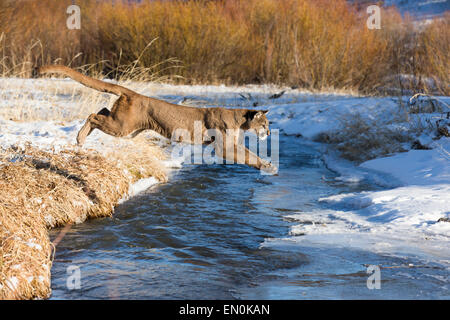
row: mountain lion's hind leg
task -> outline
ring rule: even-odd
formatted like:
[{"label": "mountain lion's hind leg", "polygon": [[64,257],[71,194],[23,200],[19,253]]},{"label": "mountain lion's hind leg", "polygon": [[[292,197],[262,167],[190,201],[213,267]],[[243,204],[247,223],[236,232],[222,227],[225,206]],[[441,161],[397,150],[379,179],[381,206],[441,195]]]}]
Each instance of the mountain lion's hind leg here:
[{"label": "mountain lion's hind leg", "polygon": [[88,119],[78,133],[76,140],[78,145],[81,146],[84,144],[86,138],[93,130],[93,128],[91,127],[89,119]]},{"label": "mountain lion's hind leg", "polygon": [[104,108],[96,114],[91,114],[88,118],[83,126],[78,133],[77,138],[77,144],[81,146],[82,145],[84,144],[85,140],[92,132],[92,131],[97,127],[92,125],[92,121],[93,117],[98,116],[102,116],[109,117],[110,113],[110,111],[106,108]]}]

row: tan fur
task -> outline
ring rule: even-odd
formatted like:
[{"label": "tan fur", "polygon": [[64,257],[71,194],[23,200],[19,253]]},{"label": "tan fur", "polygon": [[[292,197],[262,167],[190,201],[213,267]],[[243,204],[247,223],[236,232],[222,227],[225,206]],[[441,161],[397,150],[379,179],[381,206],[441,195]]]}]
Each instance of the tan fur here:
[{"label": "tan fur", "polygon": [[[135,135],[144,130],[153,130],[170,140],[175,129],[185,129],[194,137],[194,121],[201,121],[202,127],[202,134],[209,129],[215,129],[221,131],[225,140],[226,129],[240,129],[245,130],[254,129],[258,131],[262,129],[269,135],[268,121],[265,114],[268,111],[261,111],[245,109],[205,108],[199,108],[177,105],[142,95],[119,85],[105,82],[91,78],[65,66],[49,65],[38,69],[38,74],[57,73],[65,75],[93,89],[117,95],[119,96],[110,111],[105,108],[96,114],[91,114],[77,136],[77,144],[82,145],[87,137],[94,129],[98,129],[110,135],[117,137],[123,137],[131,134]],[[238,143],[238,137],[235,136],[233,157],[227,156],[226,147],[217,154],[225,159],[229,158],[235,162],[247,164],[257,168],[272,170],[271,164],[263,160]],[[237,158],[237,150],[245,151],[245,160]],[[182,141],[193,143],[195,141]]]}]

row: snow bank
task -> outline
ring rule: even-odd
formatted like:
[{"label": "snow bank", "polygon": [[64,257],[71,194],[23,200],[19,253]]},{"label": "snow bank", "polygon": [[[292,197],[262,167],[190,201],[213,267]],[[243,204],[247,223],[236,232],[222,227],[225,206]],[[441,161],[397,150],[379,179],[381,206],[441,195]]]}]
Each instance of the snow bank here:
[{"label": "snow bank", "polygon": [[[343,194],[318,199],[325,209],[311,212],[300,212],[288,217],[299,223],[291,228],[291,236],[281,241],[292,241],[309,246],[335,246],[352,247],[390,254],[412,254],[450,264],[450,223],[443,220],[450,218],[450,138],[443,137],[433,141],[434,135],[431,129],[425,126],[421,130],[410,131],[411,141],[418,140],[431,150],[413,150],[367,161],[359,165],[338,157],[338,153],[331,149],[324,153],[323,158],[327,167],[340,175],[335,180],[356,184],[363,182],[377,185],[388,190]],[[334,135],[345,129],[341,120],[356,114],[361,115],[362,121],[374,123],[382,130],[395,128],[406,131],[418,123],[430,123],[443,115],[432,114],[406,115],[393,98],[337,97],[333,100],[307,101],[295,104],[275,105],[270,106],[270,120],[286,134],[302,136],[309,139],[315,139],[322,134]],[[278,240],[268,240],[265,245],[274,245]],[[404,143],[403,148],[407,150],[412,148],[410,144]],[[448,104],[449,97],[439,97]],[[348,139],[359,139],[350,135]]]},{"label": "snow bank", "polygon": [[[433,150],[411,150],[408,152],[397,154],[393,156],[370,160],[361,164],[361,167],[375,170],[387,173],[398,179],[405,185],[414,185],[427,186],[439,184],[450,184],[450,138],[441,138],[439,141],[433,142],[430,146]],[[450,194],[447,199],[450,204]]]}]

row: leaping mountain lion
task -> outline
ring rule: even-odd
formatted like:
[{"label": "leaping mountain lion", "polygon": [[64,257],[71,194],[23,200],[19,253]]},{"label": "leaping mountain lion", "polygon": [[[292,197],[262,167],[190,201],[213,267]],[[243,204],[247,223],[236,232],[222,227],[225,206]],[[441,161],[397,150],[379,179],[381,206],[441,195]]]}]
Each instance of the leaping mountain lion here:
[{"label": "leaping mountain lion", "polygon": [[[178,105],[145,96],[119,85],[92,78],[82,74],[68,67],[57,65],[47,65],[34,70],[35,74],[46,74],[53,73],[62,74],[71,78],[90,88],[119,96],[110,110],[104,108],[96,114],[90,114],[77,136],[77,142],[81,147],[87,137],[94,129],[98,129],[107,134],[117,137],[124,137],[131,134],[134,136],[144,130],[152,130],[167,138],[171,139],[175,130],[180,128],[188,131],[192,138],[194,133],[194,122],[201,121],[202,136],[209,129],[219,130],[225,136],[226,129],[242,129],[234,132],[250,130],[256,130],[260,138],[264,138],[270,134],[269,123],[266,117],[267,111],[263,110],[212,108],[200,108]],[[216,144],[216,155],[224,159],[237,163],[245,164],[272,173],[276,173],[277,168],[269,162],[262,159],[246,148],[240,141],[237,134],[233,140],[234,152],[228,151],[225,140],[219,148]],[[237,157],[240,150],[246,157]],[[194,143],[194,141],[186,141],[182,142]],[[219,149],[224,151],[218,152]]]}]

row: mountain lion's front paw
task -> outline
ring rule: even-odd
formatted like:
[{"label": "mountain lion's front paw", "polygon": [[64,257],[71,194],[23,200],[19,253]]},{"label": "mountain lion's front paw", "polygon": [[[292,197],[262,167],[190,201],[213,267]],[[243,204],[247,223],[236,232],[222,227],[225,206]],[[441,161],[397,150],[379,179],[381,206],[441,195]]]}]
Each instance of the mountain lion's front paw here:
[{"label": "mountain lion's front paw", "polygon": [[269,175],[278,175],[278,167],[274,165],[271,163],[267,163],[260,167],[260,169],[262,174]]}]

